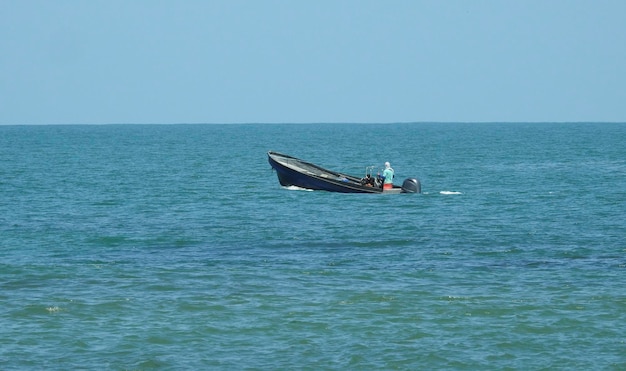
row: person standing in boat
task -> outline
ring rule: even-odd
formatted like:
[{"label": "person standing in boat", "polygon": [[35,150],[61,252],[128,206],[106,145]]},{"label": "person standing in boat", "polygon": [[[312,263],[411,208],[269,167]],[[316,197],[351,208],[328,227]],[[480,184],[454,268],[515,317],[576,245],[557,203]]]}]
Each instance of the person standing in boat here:
[{"label": "person standing in boat", "polygon": [[383,189],[383,190],[392,189],[393,187],[394,170],[391,167],[389,162],[385,162],[385,169],[383,172],[382,177],[384,178]]}]

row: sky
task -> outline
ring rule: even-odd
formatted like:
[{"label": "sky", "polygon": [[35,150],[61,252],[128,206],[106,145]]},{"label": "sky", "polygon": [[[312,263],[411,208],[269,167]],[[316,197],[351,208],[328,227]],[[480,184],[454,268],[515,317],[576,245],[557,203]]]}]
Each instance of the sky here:
[{"label": "sky", "polygon": [[170,0],[0,0],[0,124],[216,123],[453,122],[626,122],[626,0],[591,0],[407,0]]}]

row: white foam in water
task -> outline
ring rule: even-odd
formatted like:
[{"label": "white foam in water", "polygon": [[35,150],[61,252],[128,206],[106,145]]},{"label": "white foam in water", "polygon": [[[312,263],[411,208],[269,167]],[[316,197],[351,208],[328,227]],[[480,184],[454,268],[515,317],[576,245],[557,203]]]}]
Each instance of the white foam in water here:
[{"label": "white foam in water", "polygon": [[288,187],[283,187],[283,188],[288,190],[303,191],[314,191],[311,189],[303,188],[296,186],[286,186]]},{"label": "white foam in water", "polygon": [[460,195],[463,193],[456,191],[440,191],[440,194],[445,195]]}]

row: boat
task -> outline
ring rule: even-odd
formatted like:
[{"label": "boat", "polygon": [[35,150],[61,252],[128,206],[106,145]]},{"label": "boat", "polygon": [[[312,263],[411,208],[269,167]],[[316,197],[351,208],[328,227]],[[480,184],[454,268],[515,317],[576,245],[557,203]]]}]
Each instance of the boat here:
[{"label": "boat", "polygon": [[276,172],[280,185],[284,187],[294,186],[306,189],[345,193],[372,193],[376,194],[415,193],[421,193],[421,182],[416,178],[406,178],[401,186],[394,184],[393,188],[383,190],[382,184],[384,179],[377,175],[374,177],[374,166],[367,166],[363,177],[349,175],[327,169],[303,160],[287,155],[272,151],[268,151],[268,160],[271,166]]}]

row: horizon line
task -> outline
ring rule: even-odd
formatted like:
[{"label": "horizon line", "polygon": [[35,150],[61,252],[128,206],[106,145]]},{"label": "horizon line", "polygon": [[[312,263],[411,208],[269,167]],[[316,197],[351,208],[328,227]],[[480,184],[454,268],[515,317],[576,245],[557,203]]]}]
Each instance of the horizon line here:
[{"label": "horizon line", "polygon": [[92,123],[0,123],[0,126],[104,126],[109,125],[113,126],[130,125],[222,125],[334,125],[353,125],[357,124],[362,125],[395,125],[418,124],[579,124],[583,123],[588,124],[625,124],[626,121],[400,121],[378,122],[354,122],[348,121],[334,122],[326,121],[318,122],[312,121],[310,122],[182,122],[160,123],[136,123],[130,122]]}]

